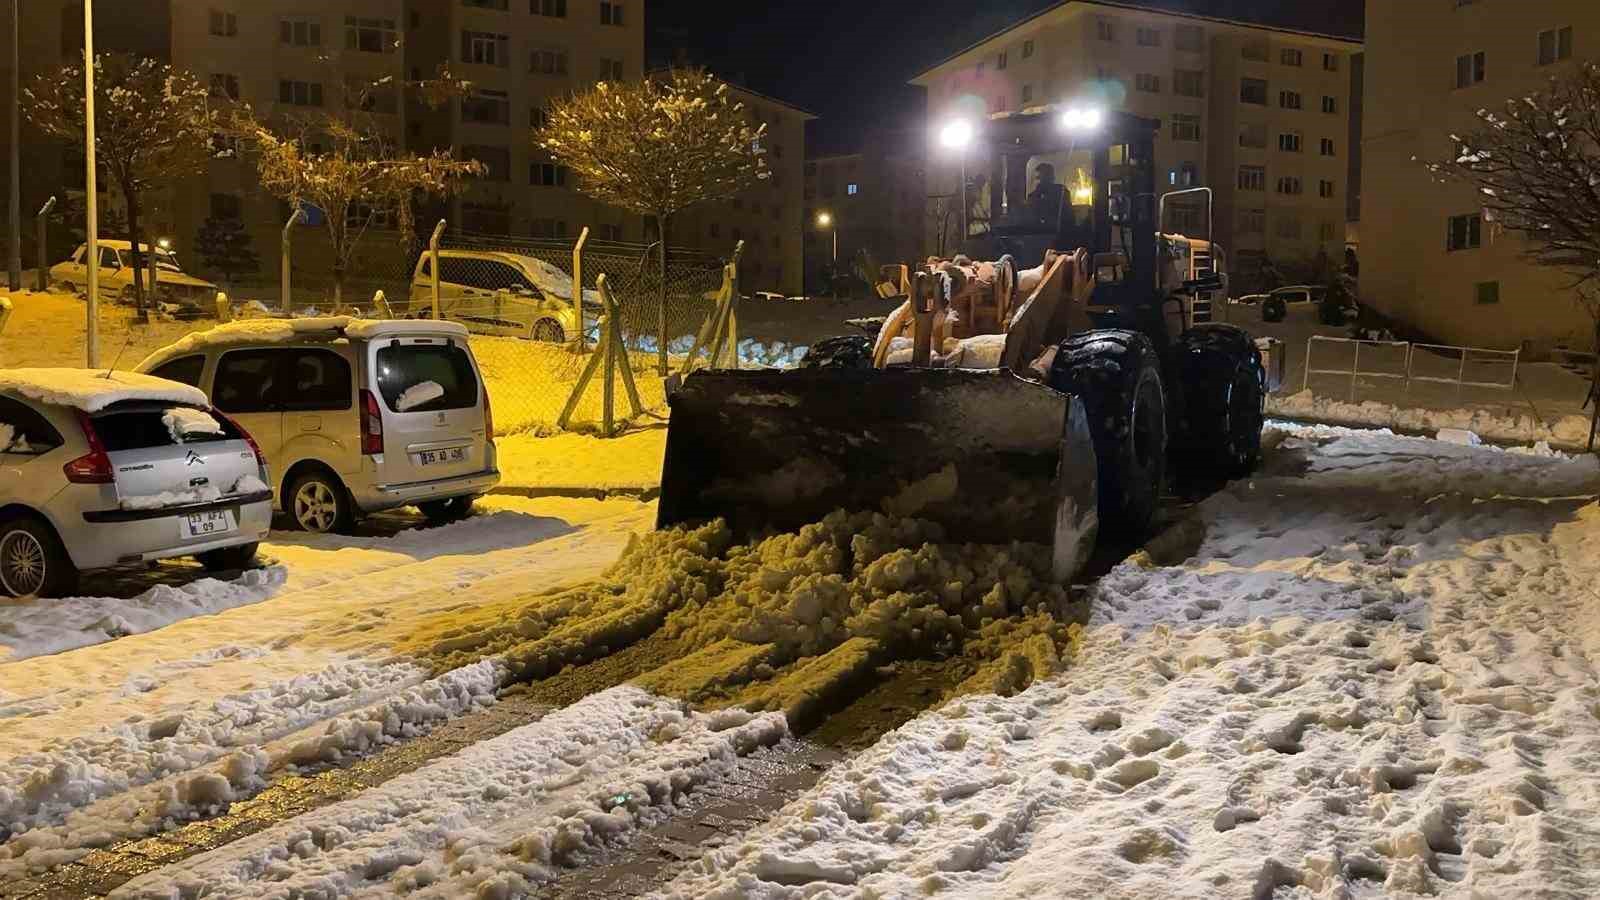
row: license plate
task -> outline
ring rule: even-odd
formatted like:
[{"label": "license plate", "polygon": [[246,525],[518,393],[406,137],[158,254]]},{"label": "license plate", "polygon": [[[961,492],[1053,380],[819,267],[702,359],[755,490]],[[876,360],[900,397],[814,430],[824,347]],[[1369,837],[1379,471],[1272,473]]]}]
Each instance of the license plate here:
[{"label": "license plate", "polygon": [[422,451],[418,454],[419,466],[443,465],[466,462],[467,458],[467,448],[452,448],[443,450]]},{"label": "license plate", "polygon": [[184,515],[180,521],[181,536],[185,538],[201,538],[227,535],[236,531],[237,527],[232,512],[227,510],[221,510]]}]

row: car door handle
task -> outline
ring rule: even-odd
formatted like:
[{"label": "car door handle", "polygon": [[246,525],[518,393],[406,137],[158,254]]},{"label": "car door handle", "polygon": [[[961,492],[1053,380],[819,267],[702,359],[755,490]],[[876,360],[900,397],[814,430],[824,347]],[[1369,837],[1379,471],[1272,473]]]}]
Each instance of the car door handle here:
[{"label": "car door handle", "polygon": [[302,432],[313,432],[320,431],[322,427],[322,420],[320,416],[301,416],[299,420],[299,430]]}]

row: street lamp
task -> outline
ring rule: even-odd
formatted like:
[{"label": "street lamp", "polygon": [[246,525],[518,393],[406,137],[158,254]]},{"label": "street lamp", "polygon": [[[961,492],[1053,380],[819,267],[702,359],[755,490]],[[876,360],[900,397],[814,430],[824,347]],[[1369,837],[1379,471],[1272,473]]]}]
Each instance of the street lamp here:
[{"label": "street lamp", "polygon": [[963,244],[968,238],[967,155],[967,149],[975,137],[975,129],[972,123],[965,119],[957,119],[949,122],[940,131],[940,143],[946,148],[957,152],[960,160],[960,206],[961,240]]},{"label": "street lamp", "polygon": [[96,368],[98,355],[98,268],[99,248],[98,244],[97,171],[95,127],[95,58],[93,42],[93,0],[84,0],[84,44],[86,189],[85,206],[87,249],[86,253],[87,271],[86,283],[87,291],[86,355],[88,368]]},{"label": "street lamp", "polygon": [[838,244],[837,231],[833,217],[829,212],[823,211],[817,215],[816,222],[819,227],[830,229],[832,241],[832,260],[830,270],[830,294],[833,299],[837,299],[837,268]]},{"label": "street lamp", "polygon": [[1103,122],[1104,116],[1103,111],[1095,107],[1072,107],[1063,112],[1059,119],[1059,124],[1063,130],[1071,132],[1084,132],[1097,130]]}]

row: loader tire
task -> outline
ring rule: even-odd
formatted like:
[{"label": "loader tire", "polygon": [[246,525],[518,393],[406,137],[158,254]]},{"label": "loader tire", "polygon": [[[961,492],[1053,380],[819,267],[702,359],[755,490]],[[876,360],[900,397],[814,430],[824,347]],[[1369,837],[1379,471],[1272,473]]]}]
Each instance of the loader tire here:
[{"label": "loader tire", "polygon": [[1225,324],[1204,324],[1181,335],[1176,350],[1179,356],[1173,371],[1178,372],[1185,399],[1177,443],[1179,465],[1184,474],[1202,478],[1238,478],[1250,473],[1259,461],[1264,418],[1265,372],[1258,349],[1248,334],[1241,329]]},{"label": "loader tire", "polygon": [[1095,330],[1074,336],[1059,345],[1049,384],[1058,390],[1078,396],[1083,402],[1097,461],[1099,519],[1100,533],[1116,538],[1138,539],[1147,534],[1165,489],[1167,458],[1166,402],[1158,356],[1149,339],[1136,331]]},{"label": "loader tire", "polygon": [[844,335],[819,341],[811,345],[800,363],[800,368],[812,369],[827,368],[866,369],[872,367],[873,339],[866,335]]}]

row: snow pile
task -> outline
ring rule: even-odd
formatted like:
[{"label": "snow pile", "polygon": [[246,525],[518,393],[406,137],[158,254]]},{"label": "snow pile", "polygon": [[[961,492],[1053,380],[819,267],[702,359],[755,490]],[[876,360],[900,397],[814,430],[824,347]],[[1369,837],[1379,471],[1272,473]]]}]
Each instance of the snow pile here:
[{"label": "snow pile", "polygon": [[233,495],[244,494],[253,494],[267,491],[271,488],[256,475],[247,473],[239,478],[228,492]]},{"label": "snow pile", "polygon": [[196,435],[212,436],[225,434],[222,425],[206,411],[190,407],[171,407],[164,412],[162,421],[169,431],[175,443],[181,444],[186,442],[189,437]]},{"label": "snow pile", "polygon": [[445,389],[435,381],[424,381],[409,387],[401,394],[395,405],[398,412],[406,412],[445,396]]},{"label": "snow pile", "polygon": [[132,881],[118,893],[127,897],[256,897],[267,891],[291,895],[333,896],[365,892],[400,893],[422,890],[427,897],[507,897],[527,894],[594,851],[670,811],[676,801],[693,788],[730,770],[737,759],[779,742],[787,733],[781,716],[728,712],[708,715],[684,711],[678,703],[627,686],[613,688],[337,804],[310,812],[190,861]]},{"label": "snow pile", "polygon": [[1374,401],[1354,403],[1314,395],[1310,390],[1289,395],[1279,394],[1268,396],[1267,411],[1274,415],[1354,426],[1369,426],[1423,433],[1435,433],[1445,430],[1474,433],[1484,439],[1508,442],[1543,442],[1569,448],[1583,448],[1587,441],[1590,423],[1587,416],[1567,414],[1549,423],[1534,415],[1499,414],[1488,410],[1461,408],[1442,410],[1405,407]]},{"label": "snow pile", "polygon": [[1198,546],[1179,564],[1126,564],[1093,595],[1096,620],[1070,670],[1012,697],[970,696],[918,718],[848,762],[743,840],[709,852],[663,895],[704,900],[839,896],[1108,897],[1600,896],[1600,715],[1596,715],[1600,614],[1593,586],[1600,577],[1600,484],[1593,461],[1552,459],[1339,429],[1275,430],[1265,472],[1200,505]]},{"label": "snow pile", "polygon": [[10,423],[0,422],[0,452],[6,452],[12,450],[17,441],[16,429],[14,425]]},{"label": "snow pile", "polygon": [[193,616],[210,615],[266,600],[282,589],[289,574],[283,566],[245,571],[234,582],[203,578],[181,586],[158,585],[131,599],[78,597],[43,600],[20,600],[0,606],[0,664],[40,655],[50,654],[150,631]]},{"label": "snow pile", "polygon": [[217,487],[208,484],[198,487],[164,491],[155,494],[119,496],[119,505],[123,510],[151,510],[180,505],[207,503],[221,499],[222,493]]},{"label": "snow pile", "polygon": [[197,388],[164,379],[130,372],[66,368],[0,369],[0,392],[13,393],[41,403],[71,407],[93,413],[119,402],[137,400],[177,403],[200,407],[209,405],[206,396]]}]

